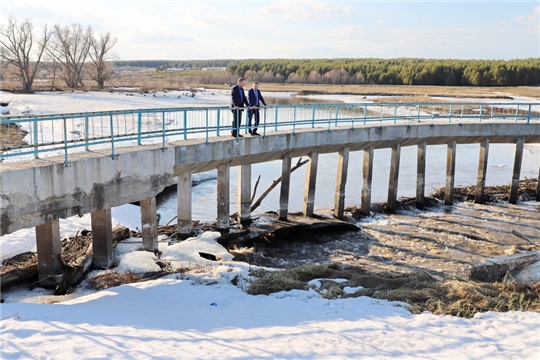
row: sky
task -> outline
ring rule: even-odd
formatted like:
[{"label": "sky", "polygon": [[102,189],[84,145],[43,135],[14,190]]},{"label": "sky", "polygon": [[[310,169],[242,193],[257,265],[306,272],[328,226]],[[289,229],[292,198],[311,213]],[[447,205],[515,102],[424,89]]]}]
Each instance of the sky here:
[{"label": "sky", "polygon": [[92,27],[97,34],[109,32],[118,40],[113,50],[118,60],[181,60],[279,58],[339,58],[343,57],[362,58],[368,57],[387,58],[407,57],[457,59],[520,59],[540,56],[540,4],[539,0],[517,1],[364,1],[182,1],[176,0],[82,1],[2,0],[0,23],[5,23],[10,16],[20,19],[30,19],[38,31],[45,26],[79,24]]}]

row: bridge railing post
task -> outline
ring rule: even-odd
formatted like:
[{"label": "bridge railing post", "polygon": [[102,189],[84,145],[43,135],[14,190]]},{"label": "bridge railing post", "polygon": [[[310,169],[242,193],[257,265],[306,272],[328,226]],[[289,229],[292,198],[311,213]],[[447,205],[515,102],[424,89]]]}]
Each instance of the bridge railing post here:
[{"label": "bridge railing post", "polygon": [[165,148],[165,113],[166,112],[162,111],[162,150],[166,149]]},{"label": "bridge railing post", "polygon": [[63,117],[63,131],[64,151],[64,166],[67,167],[69,163],[68,160],[68,153],[67,134],[67,121],[65,117]]},{"label": "bridge railing post", "polygon": [[114,160],[115,156],[115,152],[114,135],[114,131],[113,129],[114,125],[113,116],[114,115],[110,114],[110,129],[111,147],[111,155]]},{"label": "bridge railing post", "polygon": [[39,156],[37,155],[39,154],[38,145],[39,138],[38,133],[38,119],[33,119],[33,126],[34,138],[33,136],[34,142],[34,159],[38,159]]},{"label": "bridge railing post", "polygon": [[266,129],[267,113],[267,109],[265,106],[263,113],[263,138],[267,137],[266,136]]},{"label": "bridge railing post", "polygon": [[527,124],[530,124],[531,115],[532,105],[530,104],[529,103],[528,112]]}]

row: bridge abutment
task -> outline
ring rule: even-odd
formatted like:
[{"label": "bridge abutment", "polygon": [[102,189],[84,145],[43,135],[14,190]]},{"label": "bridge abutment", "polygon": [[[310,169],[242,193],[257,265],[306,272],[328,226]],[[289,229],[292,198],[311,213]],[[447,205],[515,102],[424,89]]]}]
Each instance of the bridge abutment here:
[{"label": "bridge abutment", "polygon": [[311,151],[308,155],[309,161],[307,167],[305,185],[304,200],[303,211],[303,215],[309,217],[313,217],[314,211],[315,192],[316,186],[316,182],[318,162],[318,151]]},{"label": "bridge abutment", "polygon": [[343,219],[344,215],[345,199],[345,190],[348,174],[349,152],[350,148],[347,146],[339,150],[338,155],[338,159],[336,179],[336,185],[334,207],[334,216],[339,219]]},{"label": "bridge abutment", "polygon": [[181,174],[177,178],[177,232],[180,237],[186,237],[190,236],[192,229],[191,230],[192,222],[192,176],[191,172],[186,172]]},{"label": "bridge abutment", "polygon": [[479,162],[478,165],[477,182],[475,196],[475,202],[481,205],[484,201],[484,197],[486,178],[488,158],[489,152],[489,139],[485,139],[480,142]]},{"label": "bridge abutment", "polygon": [[524,139],[525,138],[521,137],[516,140],[516,145],[514,163],[512,176],[511,187],[509,202],[513,204],[517,203],[519,183],[519,181],[521,170],[523,154],[524,146]]},{"label": "bridge abutment", "polygon": [[107,268],[111,266],[113,261],[113,239],[111,209],[107,207],[107,209],[98,210],[91,213],[92,242],[93,244],[93,268]]},{"label": "bridge abutment", "polygon": [[52,221],[35,227],[36,237],[36,242],[38,265],[38,276],[39,284],[44,287],[54,287],[56,284],[55,277],[62,275],[62,265],[60,260],[61,252],[61,244],[59,223],[59,219],[57,219]]},{"label": "bridge abutment", "polygon": [[280,203],[279,219],[283,221],[287,220],[288,212],[289,201],[290,189],[290,181],[292,160],[292,156],[291,152],[287,152],[282,158],[282,170],[281,181],[280,194],[279,205]]},{"label": "bridge abutment", "polygon": [[155,197],[151,197],[140,201],[141,215],[141,222],[142,230],[141,228],[143,248],[145,251],[156,252],[158,251],[158,231],[157,233],[158,225],[156,199]]},{"label": "bridge abutment", "polygon": [[447,160],[446,171],[445,194],[445,205],[453,205],[454,190],[454,186],[456,162],[456,140],[450,140],[447,144]]},{"label": "bridge abutment", "polygon": [[416,207],[420,209],[424,209],[425,195],[426,161],[426,141],[421,141],[417,146],[417,168],[416,191]]},{"label": "bridge abutment", "polygon": [[218,229],[223,230],[227,230],[229,227],[230,196],[230,162],[225,162],[227,163],[222,164],[217,167],[217,225]]}]

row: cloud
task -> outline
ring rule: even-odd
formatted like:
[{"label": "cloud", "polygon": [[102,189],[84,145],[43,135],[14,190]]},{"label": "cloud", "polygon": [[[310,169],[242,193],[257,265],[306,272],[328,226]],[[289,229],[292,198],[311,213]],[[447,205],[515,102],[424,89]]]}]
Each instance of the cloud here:
[{"label": "cloud", "polygon": [[331,18],[345,15],[349,15],[355,11],[353,7],[347,6],[342,4],[327,2],[310,1],[306,2],[295,2],[282,1],[263,6],[261,9],[263,15],[278,16],[283,18],[302,19]]}]

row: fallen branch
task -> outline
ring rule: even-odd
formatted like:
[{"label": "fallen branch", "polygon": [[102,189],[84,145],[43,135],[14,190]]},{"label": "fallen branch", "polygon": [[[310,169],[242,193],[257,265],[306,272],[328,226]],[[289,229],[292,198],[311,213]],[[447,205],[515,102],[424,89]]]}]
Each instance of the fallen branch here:
[{"label": "fallen branch", "polygon": [[[282,178],[281,175],[279,178],[275,179],[272,183],[261,195],[251,206],[251,211],[254,211],[261,204],[263,199],[281,182]],[[300,158],[297,163],[297,164],[292,167],[290,171],[291,173],[307,163],[310,160],[306,160],[302,161],[302,158]]]},{"label": "fallen branch", "polygon": [[512,230],[512,234],[513,234],[525,240],[531,244],[535,246],[540,247],[540,243],[539,245],[538,243],[527,236],[515,230]]}]

